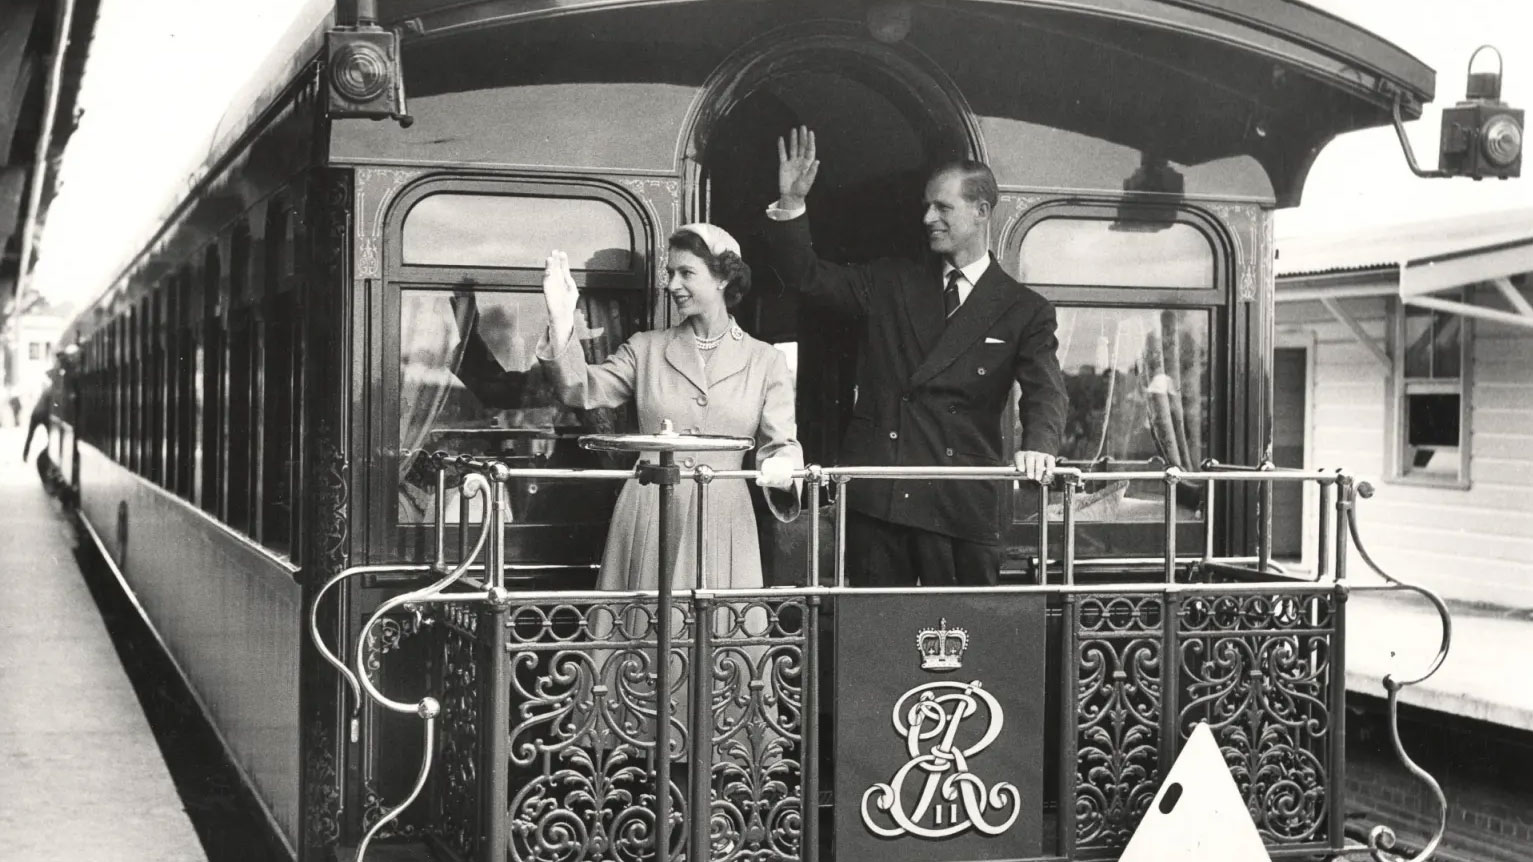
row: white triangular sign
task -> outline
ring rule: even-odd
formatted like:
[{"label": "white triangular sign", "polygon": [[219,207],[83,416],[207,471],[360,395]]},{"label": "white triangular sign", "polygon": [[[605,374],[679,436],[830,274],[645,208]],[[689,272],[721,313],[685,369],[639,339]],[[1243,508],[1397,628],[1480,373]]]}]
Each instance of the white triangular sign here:
[{"label": "white triangular sign", "polygon": [[1200,722],[1194,729],[1124,851],[1119,862],[1272,862],[1207,723]]}]

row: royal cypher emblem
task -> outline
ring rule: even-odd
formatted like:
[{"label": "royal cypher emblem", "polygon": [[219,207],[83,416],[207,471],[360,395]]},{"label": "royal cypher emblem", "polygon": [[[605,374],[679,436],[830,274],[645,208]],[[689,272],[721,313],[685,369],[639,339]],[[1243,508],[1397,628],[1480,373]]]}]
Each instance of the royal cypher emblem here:
[{"label": "royal cypher emblem", "polygon": [[[875,783],[864,792],[861,802],[862,822],[871,833],[887,838],[907,836],[932,839],[954,836],[973,830],[992,837],[1008,830],[1022,811],[1021,790],[1005,781],[988,788],[970,764],[999,737],[1005,722],[1001,704],[978,680],[926,682],[909,689],[896,701],[891,716],[894,733],[904,740],[908,758],[888,783]],[[946,673],[960,668],[969,637],[964,629],[949,629],[944,617],[937,629],[921,629],[916,640],[923,670]]]}]

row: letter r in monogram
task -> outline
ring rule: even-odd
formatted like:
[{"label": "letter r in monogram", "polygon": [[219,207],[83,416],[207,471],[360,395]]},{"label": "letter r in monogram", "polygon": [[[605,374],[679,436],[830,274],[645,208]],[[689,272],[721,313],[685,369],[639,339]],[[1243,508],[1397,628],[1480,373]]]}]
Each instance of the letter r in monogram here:
[{"label": "letter r in monogram", "polygon": [[[893,730],[904,740],[909,759],[887,783],[875,783],[864,792],[861,804],[862,823],[873,833],[883,837],[943,838],[974,830],[991,837],[1005,832],[1018,818],[1023,803],[1017,786],[1003,781],[988,789],[980,777],[970,770],[969,761],[990,746],[999,735],[1005,722],[1002,706],[979,682],[942,681],[918,685],[901,696],[892,709]],[[977,741],[960,746],[959,731],[966,721],[972,726],[983,721]]]}]

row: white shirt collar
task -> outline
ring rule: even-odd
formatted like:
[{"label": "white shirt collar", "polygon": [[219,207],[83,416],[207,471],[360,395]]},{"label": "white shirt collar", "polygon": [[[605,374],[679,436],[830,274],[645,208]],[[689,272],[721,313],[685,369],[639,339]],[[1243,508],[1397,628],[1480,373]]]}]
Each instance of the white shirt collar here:
[{"label": "white shirt collar", "polygon": [[[958,283],[959,297],[960,304],[966,300],[969,294],[990,266],[990,256],[987,252],[984,256],[960,269],[963,277]],[[955,269],[949,262],[943,261],[942,284],[946,284],[949,273]]]}]

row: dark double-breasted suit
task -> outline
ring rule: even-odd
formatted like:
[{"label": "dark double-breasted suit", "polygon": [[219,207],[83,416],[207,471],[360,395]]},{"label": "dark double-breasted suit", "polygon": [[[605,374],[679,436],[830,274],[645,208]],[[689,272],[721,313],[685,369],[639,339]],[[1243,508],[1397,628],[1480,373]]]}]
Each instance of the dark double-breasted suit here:
[{"label": "dark double-breasted suit", "polygon": [[[841,449],[841,465],[992,466],[1010,463],[1012,453],[1002,449],[1001,418],[1013,380],[1020,385],[1021,449],[1058,454],[1068,400],[1058,362],[1055,312],[1047,300],[1006,275],[995,258],[953,317],[944,319],[941,264],[888,259],[857,265],[839,265],[820,260],[812,247],[807,215],[781,221],[768,219],[763,231],[768,258],[790,289],[797,289],[814,305],[860,321],[856,400]],[[847,486],[850,510],[893,524],[912,527],[971,542],[996,543],[999,539],[999,482],[911,480],[857,480]]]}]

